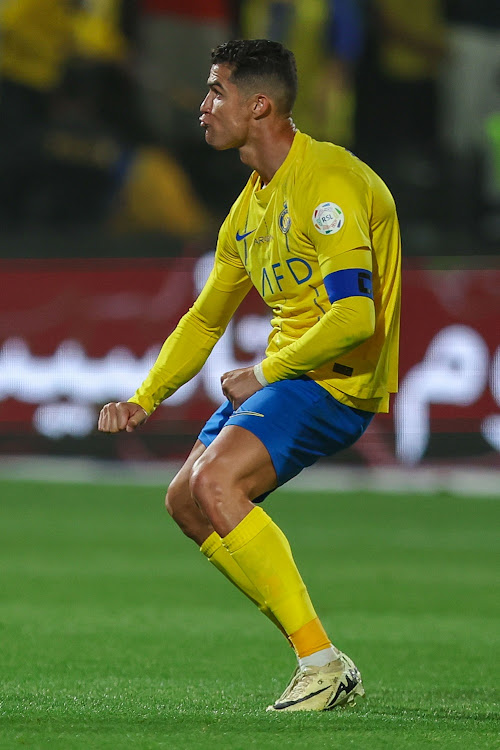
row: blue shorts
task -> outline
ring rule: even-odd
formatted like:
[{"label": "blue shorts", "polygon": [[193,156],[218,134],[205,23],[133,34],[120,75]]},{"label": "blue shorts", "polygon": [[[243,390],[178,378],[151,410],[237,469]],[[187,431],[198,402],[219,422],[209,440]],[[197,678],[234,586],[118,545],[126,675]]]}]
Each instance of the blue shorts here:
[{"label": "blue shorts", "polygon": [[[331,455],[353,444],[364,432],[373,418],[373,413],[353,408],[339,402],[322,387],[305,375],[296,379],[279,381],[258,391],[248,399],[234,412],[229,400],[222,404],[207,422],[198,438],[207,448],[226,425],[235,425],[245,428],[258,437],[268,450],[277,475],[279,487],[322,457]],[[255,501],[264,500],[265,495]]]}]

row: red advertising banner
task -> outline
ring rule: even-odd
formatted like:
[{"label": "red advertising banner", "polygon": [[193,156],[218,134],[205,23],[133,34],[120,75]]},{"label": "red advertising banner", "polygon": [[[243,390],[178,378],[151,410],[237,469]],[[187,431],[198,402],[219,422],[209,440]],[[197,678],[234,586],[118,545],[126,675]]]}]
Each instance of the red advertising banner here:
[{"label": "red advertising banner", "polygon": [[404,273],[403,288],[400,389],[394,403],[394,418],[396,438],[396,455],[405,463],[418,463],[425,457],[431,433],[465,433],[479,435],[484,442],[485,453],[490,449],[500,452],[500,270],[408,270]]},{"label": "red advertising banner", "polygon": [[[99,454],[103,445],[94,429],[100,405],[111,400],[126,400],[146,375],[162,343],[200,290],[211,266],[211,254],[200,258],[185,258],[162,260],[0,261],[3,289],[0,304],[0,434],[3,452],[38,449],[60,451],[70,442],[74,449]],[[460,457],[491,464],[500,457],[500,270],[445,271],[404,271],[400,378],[401,388],[394,401],[391,415],[378,417],[356,449],[365,462],[395,461],[408,465],[456,458],[458,437]],[[155,454],[168,455],[176,452],[176,435],[185,435],[177,444],[180,454],[222,399],[218,378],[223,372],[259,361],[266,346],[270,315],[257,293],[249,294],[200,374],[165,402],[135,440],[129,442],[138,457],[149,455],[152,436],[171,436]]]}]

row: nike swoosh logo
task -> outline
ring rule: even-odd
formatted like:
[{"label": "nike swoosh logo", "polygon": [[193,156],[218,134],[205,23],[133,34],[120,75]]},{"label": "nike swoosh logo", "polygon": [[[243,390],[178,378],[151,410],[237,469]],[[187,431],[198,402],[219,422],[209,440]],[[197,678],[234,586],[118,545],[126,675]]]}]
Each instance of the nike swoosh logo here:
[{"label": "nike swoosh logo", "polygon": [[237,231],[236,236],[236,241],[240,241],[244,239],[255,231],[257,230],[253,229],[243,234],[240,234],[239,231]]},{"label": "nike swoosh logo", "polygon": [[230,415],[229,419],[233,417],[237,417],[243,415],[249,415],[261,417],[264,417],[264,414],[258,413],[256,412],[243,410],[241,411],[237,411]]},{"label": "nike swoosh logo", "polygon": [[286,708],[290,706],[295,705],[310,699],[315,696],[320,694],[332,686],[328,685],[324,688],[320,689],[305,696],[295,701],[286,701],[281,704],[274,706],[275,710],[278,710]]}]

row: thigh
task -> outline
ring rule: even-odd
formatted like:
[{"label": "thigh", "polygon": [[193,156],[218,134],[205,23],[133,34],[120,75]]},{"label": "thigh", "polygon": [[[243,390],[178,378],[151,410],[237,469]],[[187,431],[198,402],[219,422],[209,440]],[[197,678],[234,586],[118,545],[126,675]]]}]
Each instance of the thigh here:
[{"label": "thigh", "polygon": [[276,472],[268,449],[259,437],[243,427],[229,423],[210,444],[196,463],[198,469],[215,469],[218,485],[224,493],[229,493],[235,502],[238,494],[251,501],[272,491],[278,484]]},{"label": "thigh", "polygon": [[243,481],[249,498],[255,502],[261,502],[275,488],[282,485],[321,458],[335,453],[352,445],[364,432],[374,415],[345,405],[339,402],[317,383],[306,376],[296,379],[277,382],[258,391],[233,412],[230,402],[223,403],[208,421],[198,437],[207,448],[201,462],[216,458],[232,482],[235,476]]}]

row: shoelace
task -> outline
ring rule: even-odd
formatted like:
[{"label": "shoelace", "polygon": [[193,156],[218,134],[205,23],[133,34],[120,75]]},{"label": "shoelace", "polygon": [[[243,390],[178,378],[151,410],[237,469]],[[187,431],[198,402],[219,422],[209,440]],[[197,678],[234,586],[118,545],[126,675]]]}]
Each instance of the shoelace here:
[{"label": "shoelace", "polygon": [[307,688],[309,684],[314,680],[314,676],[318,673],[310,670],[299,671],[294,681],[288,694],[288,699],[294,699],[301,696],[302,691]]}]

